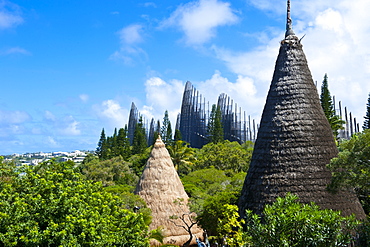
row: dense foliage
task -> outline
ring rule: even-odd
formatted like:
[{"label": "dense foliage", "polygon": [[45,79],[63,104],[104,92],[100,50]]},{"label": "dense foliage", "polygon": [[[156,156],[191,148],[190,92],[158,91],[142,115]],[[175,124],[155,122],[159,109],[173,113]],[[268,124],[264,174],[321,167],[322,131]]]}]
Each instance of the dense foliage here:
[{"label": "dense foliage", "polygon": [[168,150],[175,168],[180,176],[186,174],[188,174],[192,169],[194,165],[195,159],[196,161],[195,154],[195,149],[189,147],[189,144],[184,141],[180,140],[176,140],[178,141],[173,141],[172,145],[168,145],[167,148]]},{"label": "dense foliage", "polygon": [[92,180],[96,182],[102,182],[103,186],[124,185],[133,188],[135,187],[139,179],[139,178],[133,171],[130,167],[132,164],[126,161],[120,156],[102,161],[95,156],[90,156],[89,160],[85,160],[82,165],[81,163],[80,169],[87,179]]},{"label": "dense foliage", "polygon": [[259,216],[252,213],[251,211],[247,211],[245,229],[246,238],[251,242],[251,246],[258,246],[262,247],[269,246],[273,247],[290,246],[346,246],[351,242],[353,235],[358,223],[353,216],[349,217],[341,217],[340,212],[329,210],[320,210],[318,206],[313,203],[308,205],[297,202],[298,197],[289,193],[285,198],[277,198],[276,202],[271,205],[266,205],[263,212],[263,219]]},{"label": "dense foliage", "polygon": [[338,157],[332,159],[328,167],[329,169],[333,171],[333,176],[330,188],[335,190],[342,187],[354,187],[366,213],[370,213],[370,183],[369,185],[370,177],[370,130],[365,130],[361,133],[358,133],[352,136],[350,140],[343,141],[339,146],[340,151]]},{"label": "dense foliage", "polygon": [[36,166],[26,167],[16,167],[10,164],[1,162],[0,199],[0,241],[2,246],[128,246],[148,246],[147,231],[147,226],[144,221],[142,214],[125,209],[125,205],[119,197],[104,191],[101,183],[94,183],[84,179],[80,174],[75,171],[73,162],[66,162],[58,163],[51,161]]},{"label": "dense foliage", "polygon": [[236,142],[231,142],[227,140],[219,143],[210,143],[202,147],[197,154],[196,169],[202,169],[207,168],[212,166],[219,170],[223,170],[228,173],[232,173],[245,172],[248,170],[253,150],[253,142],[247,142],[241,145]]},{"label": "dense foliage", "polygon": [[127,136],[128,132],[127,127],[126,125],[125,128],[120,128],[117,134],[117,129],[114,130],[114,132],[113,136],[106,136],[104,129],[102,130],[101,134],[96,151],[96,153],[98,156],[100,160],[104,160],[119,156],[126,160],[130,157],[131,153],[129,140]]}]

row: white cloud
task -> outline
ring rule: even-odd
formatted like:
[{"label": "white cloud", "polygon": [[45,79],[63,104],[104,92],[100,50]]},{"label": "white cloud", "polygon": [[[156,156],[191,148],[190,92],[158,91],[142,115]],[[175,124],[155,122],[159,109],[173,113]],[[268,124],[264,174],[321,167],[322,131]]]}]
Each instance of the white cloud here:
[{"label": "white cloud", "polygon": [[123,28],[117,32],[120,40],[120,49],[111,54],[110,59],[123,61],[126,65],[133,65],[134,59],[145,60],[147,59],[147,54],[143,49],[138,46],[139,43],[143,42],[143,26],[139,24],[133,24]]},{"label": "white cloud", "polygon": [[85,94],[80,94],[79,97],[82,102],[86,103],[89,99],[89,95]]},{"label": "white cloud", "polygon": [[138,24],[133,24],[121,29],[118,33],[122,44],[129,44],[129,45],[141,42],[143,40],[142,36],[141,32],[142,33],[143,26]]},{"label": "white cloud", "polygon": [[[336,96],[336,102],[342,101],[342,106],[346,106],[357,118],[357,122],[362,122],[365,111],[365,107],[370,89],[370,48],[369,44],[370,40],[370,17],[367,12],[370,7],[370,1],[360,0],[355,3],[349,0],[329,1],[315,0],[311,1],[293,1],[291,8],[293,20],[293,28],[299,38],[306,34],[302,41],[313,79],[318,81],[319,92],[324,74],[328,72],[330,93]],[[212,47],[218,59],[224,61],[231,71],[246,78],[252,78],[259,97],[266,95],[273,75],[274,64],[278,54],[279,42],[284,36],[285,23],[281,23],[281,32],[264,35],[272,38],[264,43],[257,43],[255,48],[245,52],[236,52],[226,48]],[[285,17],[286,5],[277,6],[274,0],[249,0],[256,7],[281,17]],[[278,18],[284,20],[286,18]]]},{"label": "white cloud", "polygon": [[157,7],[155,3],[153,2],[146,2],[142,5],[145,7],[151,7],[156,8]]},{"label": "white cloud", "polygon": [[61,146],[59,144],[53,137],[49,136],[48,136],[46,140],[46,143],[50,146],[54,148]]},{"label": "white cloud", "polygon": [[44,118],[47,120],[52,121],[56,121],[56,119],[55,115],[51,112],[47,110],[46,110],[44,114]]},{"label": "white cloud", "polygon": [[177,80],[171,80],[168,82],[166,82],[162,79],[158,77],[152,77],[147,80],[145,84],[146,96],[146,103],[140,111],[149,121],[153,117],[161,121],[163,119],[164,113],[167,110],[174,129],[177,115],[180,111],[181,104],[184,87],[184,82]]},{"label": "white cloud", "polygon": [[128,121],[129,110],[128,112],[128,110],[121,107],[118,101],[109,99],[111,100],[107,100],[103,101],[100,105],[95,105],[94,104],[93,109],[99,118],[101,119],[112,128],[116,128],[114,127],[120,128],[124,126]]},{"label": "white cloud", "polygon": [[18,47],[14,47],[10,48],[4,51],[0,52],[0,55],[11,55],[15,54],[28,55],[33,55],[30,52],[25,49]]},{"label": "white cloud", "polygon": [[[240,75],[237,78],[235,82],[231,82],[225,77],[223,77],[219,71],[216,71],[212,77],[212,78],[202,82],[195,83],[195,86],[197,89],[209,103],[210,105],[217,104],[217,101],[220,94],[223,93],[227,94],[233,101],[234,105],[237,104],[238,108],[241,107],[243,111],[249,111],[246,113],[252,115],[253,118],[259,118],[260,110],[262,107],[264,102],[264,98],[257,95],[257,90],[254,84],[254,80],[250,78]],[[212,90],[208,89],[212,88]]]},{"label": "white cloud", "polygon": [[4,0],[0,1],[0,29],[4,29],[11,28],[23,23],[23,19],[21,16],[20,10],[19,6],[8,1]]},{"label": "white cloud", "polygon": [[0,110],[0,124],[20,124],[25,122],[31,119],[31,116],[27,113],[23,111],[10,111]]},{"label": "white cloud", "polygon": [[73,136],[82,134],[81,133],[81,130],[78,129],[79,123],[80,122],[75,121],[72,117],[68,117],[66,120],[66,126],[60,129],[60,133],[63,135]]},{"label": "white cloud", "polygon": [[[209,80],[197,82],[192,82],[193,86],[198,90],[207,105],[217,104],[218,97],[222,93],[226,93],[238,107],[241,107],[243,111],[250,109],[247,114],[259,120],[260,109],[263,107],[264,97],[259,97],[257,94],[257,90],[253,79],[240,75],[237,78],[235,82],[231,82],[227,78],[222,76],[220,72],[216,71]],[[146,82],[146,105],[141,109],[139,109],[140,113],[150,120],[153,117],[158,120],[162,121],[165,110],[168,110],[171,122],[174,128],[176,123],[176,119],[181,110],[181,106],[184,87],[185,82],[174,80],[167,82],[158,77],[151,77]]]},{"label": "white cloud", "polygon": [[185,35],[185,42],[189,45],[200,45],[208,41],[212,38],[216,36],[216,29],[221,26],[235,24],[238,20],[238,18],[230,7],[230,3],[218,1],[219,0],[200,0],[185,4],[180,6],[173,12],[169,18],[162,23],[162,27],[173,26],[178,27]]}]

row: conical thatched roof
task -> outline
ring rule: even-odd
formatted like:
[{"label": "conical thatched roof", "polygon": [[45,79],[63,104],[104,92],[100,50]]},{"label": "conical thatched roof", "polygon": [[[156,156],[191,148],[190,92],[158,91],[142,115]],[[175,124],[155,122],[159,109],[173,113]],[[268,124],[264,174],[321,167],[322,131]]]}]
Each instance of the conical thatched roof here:
[{"label": "conical thatched roof", "polygon": [[[155,141],[155,143],[140,180],[137,185],[135,193],[139,195],[144,199],[148,206],[152,211],[152,222],[150,226],[150,230],[160,227],[164,228],[166,237],[164,243],[179,245],[184,244],[189,238],[189,234],[182,228],[175,225],[185,225],[180,219],[169,219],[173,216],[180,217],[190,211],[187,205],[189,199],[186,193],[168,152],[160,137]],[[192,229],[192,233],[198,236],[198,239],[202,234],[202,230],[195,225]],[[195,243],[195,239],[193,239],[193,243]]]},{"label": "conical thatched roof", "polygon": [[291,192],[299,196],[301,202],[305,203],[314,202],[322,208],[341,210],[344,215],[355,213],[358,218],[364,218],[365,214],[356,196],[351,191],[342,191],[334,194],[327,192],[327,186],[331,179],[331,172],[325,168],[329,161],[338,154],[331,128],[323,112],[316,87],[314,83],[299,39],[290,31],[282,42],[276,64],[274,73],[263,112],[250,167],[245,180],[239,203],[240,214],[244,215],[246,209],[251,209],[255,212],[260,214],[265,204],[271,204],[278,196],[285,196],[287,192]]}]

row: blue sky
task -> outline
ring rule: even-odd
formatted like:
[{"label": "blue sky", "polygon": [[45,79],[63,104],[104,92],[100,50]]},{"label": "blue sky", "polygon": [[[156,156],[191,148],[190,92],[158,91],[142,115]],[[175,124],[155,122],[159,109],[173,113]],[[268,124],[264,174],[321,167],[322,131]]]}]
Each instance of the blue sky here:
[{"label": "blue sky", "polygon": [[[185,81],[190,81],[211,103],[215,103],[219,93],[226,93],[251,116],[259,121],[271,79],[279,47],[279,41],[284,37],[286,0],[241,0],[149,1],[119,0],[96,1],[24,0],[14,1],[0,0],[0,80],[1,84],[0,105],[0,154],[6,154],[45,151],[72,151],[78,149],[95,150],[102,127],[111,136],[114,127],[121,128],[127,123],[130,105],[133,101],[146,118],[163,119],[164,111],[168,109],[173,125],[180,108]],[[324,74],[328,72],[330,92],[362,123],[370,87],[370,18],[368,14],[370,0],[326,0],[291,0],[293,28],[299,38],[306,34],[302,42],[313,77],[320,87]]]}]

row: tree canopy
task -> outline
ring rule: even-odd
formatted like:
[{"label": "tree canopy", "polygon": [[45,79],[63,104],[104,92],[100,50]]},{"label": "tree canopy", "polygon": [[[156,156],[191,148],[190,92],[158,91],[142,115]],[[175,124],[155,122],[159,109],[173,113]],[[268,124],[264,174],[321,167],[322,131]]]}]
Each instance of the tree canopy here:
[{"label": "tree canopy", "polygon": [[358,133],[352,136],[350,140],[343,141],[339,146],[339,153],[338,157],[333,158],[328,166],[328,167],[333,173],[332,181],[329,187],[335,190],[344,187],[349,187],[354,188],[358,196],[364,207],[366,213],[370,213],[370,202],[369,198],[370,194],[370,183],[369,185],[370,177],[370,129],[362,131],[362,133]]},{"label": "tree canopy", "polygon": [[223,170],[226,172],[237,173],[242,171],[245,172],[248,170],[253,150],[253,142],[247,142],[241,145],[237,142],[231,142],[227,140],[217,143],[211,143],[207,144],[200,149],[197,155],[197,160],[195,163],[196,169],[200,169],[207,168],[212,166],[218,169]]},{"label": "tree canopy", "polygon": [[0,241],[3,246],[128,246],[148,246],[147,227],[141,214],[137,214],[127,209],[119,197],[104,191],[101,183],[96,183],[83,179],[81,175],[75,172],[73,162],[60,162],[50,161],[40,165],[25,167],[18,167],[2,162],[0,186]]}]

